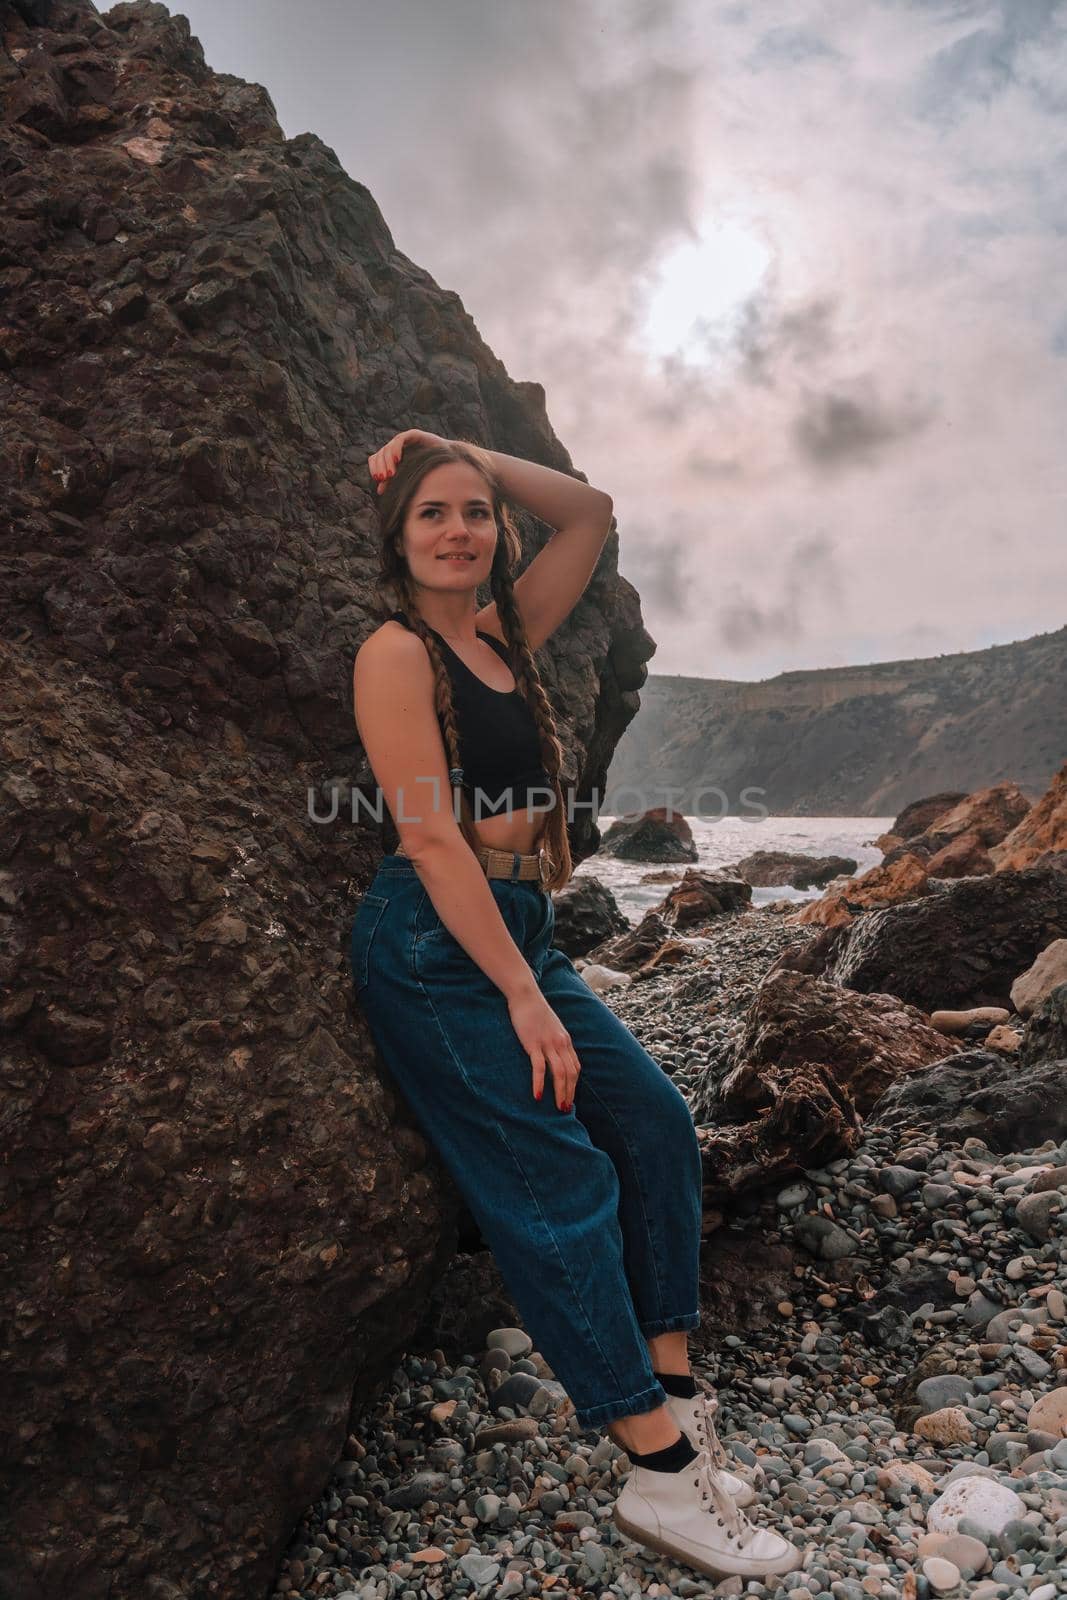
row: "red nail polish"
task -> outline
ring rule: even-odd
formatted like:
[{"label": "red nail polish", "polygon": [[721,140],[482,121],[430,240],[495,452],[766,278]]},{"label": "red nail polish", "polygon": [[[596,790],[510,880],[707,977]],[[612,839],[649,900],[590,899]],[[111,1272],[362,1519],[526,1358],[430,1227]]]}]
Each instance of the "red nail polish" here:
[{"label": "red nail polish", "polygon": [[543,1088],[536,1091],[535,1095],[535,1099],[540,1100],[543,1094]]}]

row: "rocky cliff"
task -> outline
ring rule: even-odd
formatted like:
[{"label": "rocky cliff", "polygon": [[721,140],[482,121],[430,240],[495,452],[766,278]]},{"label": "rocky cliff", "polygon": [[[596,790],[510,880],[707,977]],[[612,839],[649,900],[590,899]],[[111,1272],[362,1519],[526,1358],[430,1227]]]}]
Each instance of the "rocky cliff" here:
[{"label": "rocky cliff", "polygon": [[[375,621],[375,508],[365,458],[401,425],[421,425],[573,471],[547,420],[540,386],[511,381],[457,298],[399,252],[371,195],[311,133],[285,140],[265,89],[210,70],[185,18],[144,0],[99,13],[88,0],[0,0],[0,519],[0,709],[3,1218],[0,1594],[7,1600],[264,1596],[295,1520],[322,1487],[357,1407],[402,1347],[451,1251],[458,1197],[377,1066],[348,989],[347,931],[381,841],[326,805],[329,788],[365,778],[351,708],[352,657]],[[540,657],[575,782],[600,782],[652,653],[633,589],[617,575],[614,534],[582,602]],[[524,521],[528,556],[548,532]],[[576,858],[596,844],[588,829],[575,833]]]},{"label": "rocky cliff", "polygon": [[891,815],[920,796],[947,789],[969,792],[1009,778],[1033,800],[1043,793],[1067,752],[1067,632],[1067,628],[989,649],[867,665],[785,673],[753,683],[698,677],[650,675],[641,693],[641,710],[619,742],[601,809],[610,814],[666,804],[665,787],[677,787],[676,809],[708,815],[751,814],[762,804],[774,815]]}]

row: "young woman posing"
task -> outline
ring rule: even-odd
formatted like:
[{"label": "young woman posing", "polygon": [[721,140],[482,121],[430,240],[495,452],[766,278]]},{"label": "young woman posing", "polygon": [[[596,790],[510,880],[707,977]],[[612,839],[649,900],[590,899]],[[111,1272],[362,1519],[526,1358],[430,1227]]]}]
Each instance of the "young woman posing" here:
[{"label": "young woman posing", "polygon": [[[613,1509],[618,1528],[638,1542],[716,1576],[780,1574],[800,1564],[800,1553],[786,1538],[753,1525],[739,1508],[756,1497],[751,1485],[728,1467],[712,1421],[715,1401],[697,1390],[688,1364],[686,1331],[697,1327],[702,1178],[698,1141],[686,1101],[671,1080],[553,943],[552,896],[572,875],[561,775],[563,751],[533,656],[571,612],[590,580],[611,525],[611,497],[568,475],[471,444],[409,428],[368,458],[379,494],[381,583],[398,605],[362,645],[354,661],[354,711],[360,739],[399,836],[399,849],[383,858],[354,918],[350,948],[354,991],[386,1069],[465,1197],[531,1336],[571,1398],[580,1427],[605,1429],[634,1466]],[[520,576],[512,578],[521,550],[508,502],[521,504],[557,530]],[[486,583],[493,601],[478,610],[477,589]]]}]

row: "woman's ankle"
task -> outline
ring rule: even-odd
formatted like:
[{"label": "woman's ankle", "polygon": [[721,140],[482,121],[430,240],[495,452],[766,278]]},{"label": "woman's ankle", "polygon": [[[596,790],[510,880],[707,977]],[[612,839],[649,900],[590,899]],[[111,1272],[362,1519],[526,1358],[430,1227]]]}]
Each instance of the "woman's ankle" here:
[{"label": "woman's ankle", "polygon": [[677,1442],[682,1433],[668,1406],[663,1405],[652,1410],[616,1419],[606,1425],[607,1434],[619,1447],[628,1452],[634,1450],[641,1454],[646,1454],[663,1449]]}]

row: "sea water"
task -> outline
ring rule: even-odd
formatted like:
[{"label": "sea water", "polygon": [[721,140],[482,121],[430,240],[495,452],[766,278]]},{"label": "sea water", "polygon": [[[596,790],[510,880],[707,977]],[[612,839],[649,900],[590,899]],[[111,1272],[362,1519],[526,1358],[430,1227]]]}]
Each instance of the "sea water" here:
[{"label": "sea water", "polygon": [[[729,868],[754,850],[783,851],[819,857],[833,855],[855,859],[857,875],[882,862],[882,852],[872,841],[889,830],[894,818],[758,816],[686,817],[697,853],[697,862],[667,865],[627,861],[599,853],[585,859],[576,870],[575,877],[594,876],[612,893],[621,912],[635,924],[649,907],[659,903],[670,888],[670,882],[641,882],[644,875],[668,872],[679,882],[687,865],[697,868]],[[780,899],[800,903],[821,896],[822,888],[800,890],[784,885],[752,888],[752,904],[756,906]],[[614,819],[601,811],[596,822],[603,838]]]}]

